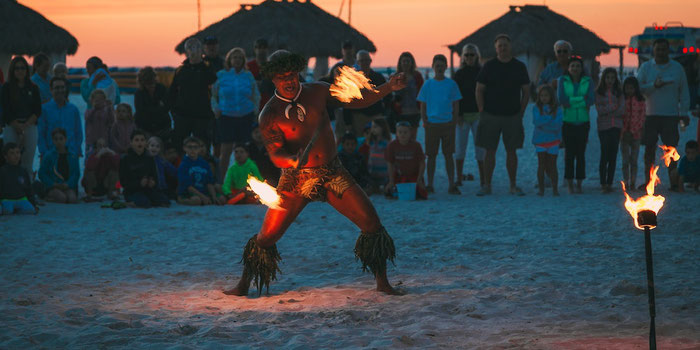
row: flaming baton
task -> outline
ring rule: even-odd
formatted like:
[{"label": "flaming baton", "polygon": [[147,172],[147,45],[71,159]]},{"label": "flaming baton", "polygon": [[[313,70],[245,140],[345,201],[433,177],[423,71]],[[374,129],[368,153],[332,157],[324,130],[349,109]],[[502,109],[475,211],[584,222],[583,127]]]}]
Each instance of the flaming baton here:
[{"label": "flaming baton", "polygon": [[[650,318],[649,349],[656,349],[655,323],[655,295],[653,273],[653,268],[652,249],[650,235],[650,230],[657,227],[657,215],[659,211],[663,206],[665,199],[663,196],[654,194],[655,186],[661,182],[657,174],[659,167],[653,165],[650,171],[650,180],[646,187],[647,194],[635,200],[630,197],[626,190],[624,182],[621,182],[625,199],[625,207],[632,217],[636,228],[644,230],[645,238],[646,267],[647,271],[648,298]],[[668,168],[672,160],[677,161],[680,157],[674,147],[662,145],[660,146],[664,151],[662,158]]]}]

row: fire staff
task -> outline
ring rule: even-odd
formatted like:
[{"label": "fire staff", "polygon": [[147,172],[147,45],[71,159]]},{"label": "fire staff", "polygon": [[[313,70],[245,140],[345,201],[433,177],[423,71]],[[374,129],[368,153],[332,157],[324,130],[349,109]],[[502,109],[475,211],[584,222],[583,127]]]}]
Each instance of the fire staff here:
[{"label": "fire staff", "polygon": [[343,104],[329,93],[330,84],[320,82],[300,84],[299,73],[307,68],[307,60],[299,55],[282,50],[274,53],[263,67],[263,73],[272,80],[276,88],[275,95],[264,107],[259,117],[260,127],[271,161],[283,171],[277,189],[281,199],[280,208],[268,208],[260,231],[247,242],[243,252],[243,271],[237,286],[224,292],[230,295],[244,296],[248,294],[250,283],[254,282],[259,294],[276,278],[280,256],[275,244],[307,204],[311,201],[326,201],[360,228],[361,232],[355,244],[355,255],[361,261],[363,270],[374,274],[378,291],[390,294],[400,294],[389,283],[386,272],[387,260],[393,261],[395,257],[395,247],[392,239],[382,225],[375,209],[369,199],[338,160],[335,140],[326,107],[364,108],[373,104],[390,93],[405,87],[405,80],[402,74],[393,76],[390,81],[378,87],[376,91],[363,90],[363,98]]}]

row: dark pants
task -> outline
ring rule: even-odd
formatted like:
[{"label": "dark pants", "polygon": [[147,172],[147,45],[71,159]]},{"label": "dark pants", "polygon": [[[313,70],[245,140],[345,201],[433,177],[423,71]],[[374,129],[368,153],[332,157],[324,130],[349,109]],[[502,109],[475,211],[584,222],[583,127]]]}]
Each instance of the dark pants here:
[{"label": "dark pants", "polygon": [[126,202],[133,202],[137,207],[142,208],[149,208],[155,206],[169,206],[170,204],[169,200],[166,194],[161,191],[157,189],[142,190],[144,191],[124,195]]},{"label": "dark pants", "polygon": [[174,120],[173,141],[174,145],[178,151],[182,152],[183,140],[191,135],[203,140],[208,154],[212,139],[211,134],[212,119],[195,118],[179,115],[174,115]]},{"label": "dark pants", "polygon": [[566,180],[575,178],[580,180],[585,179],[585,152],[587,144],[590,127],[590,123],[576,124],[564,122],[562,129],[562,136],[565,147],[565,172],[564,177]]},{"label": "dark pants", "polygon": [[[662,116],[648,115],[645,120],[643,142],[645,149],[644,155],[645,165],[644,172],[648,183],[650,169],[655,163],[656,153],[659,148],[657,144],[659,137],[663,145],[677,147],[680,138],[679,127],[680,118],[672,116]],[[677,168],[677,161],[672,161],[668,168],[669,175]],[[670,175],[671,183],[671,187],[675,187],[674,178]]]},{"label": "dark pants", "polygon": [[600,143],[600,161],[599,165],[600,185],[612,185],[616,166],[616,162],[621,132],[621,128],[612,128],[604,130],[598,132]]}]

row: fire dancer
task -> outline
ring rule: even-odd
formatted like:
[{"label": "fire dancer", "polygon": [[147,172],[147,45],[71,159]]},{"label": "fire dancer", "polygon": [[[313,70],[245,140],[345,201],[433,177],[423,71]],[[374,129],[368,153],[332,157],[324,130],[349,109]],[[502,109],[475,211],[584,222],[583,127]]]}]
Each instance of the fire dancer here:
[{"label": "fire dancer", "polygon": [[361,232],[355,246],[355,255],[362,263],[363,270],[374,274],[377,285],[377,290],[389,294],[400,294],[389,283],[386,272],[387,259],[393,262],[395,255],[394,242],[381,223],[375,209],[364,192],[338,160],[334,136],[326,107],[364,108],[373,104],[390,93],[405,87],[403,75],[393,76],[389,82],[378,87],[377,91],[365,90],[361,99],[343,103],[332,97],[327,83],[317,82],[301,85],[298,74],[307,67],[307,61],[302,56],[281,50],[270,56],[270,60],[263,67],[263,73],[272,79],[276,89],[275,96],[266,104],[259,117],[261,131],[272,162],[283,171],[276,191],[281,197],[280,209],[270,208],[267,212],[260,231],[249,240],[243,251],[243,273],[236,287],[223,293],[241,296],[247,295],[251,281],[255,282],[259,295],[276,277],[280,257],[275,244],[307,204],[312,201],[326,201],[360,228]]}]

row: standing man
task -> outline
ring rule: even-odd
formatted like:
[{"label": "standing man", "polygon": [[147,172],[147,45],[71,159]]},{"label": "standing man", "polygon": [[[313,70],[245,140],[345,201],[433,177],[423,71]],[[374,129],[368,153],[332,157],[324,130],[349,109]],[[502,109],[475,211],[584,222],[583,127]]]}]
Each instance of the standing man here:
[{"label": "standing man", "polygon": [[38,149],[41,158],[54,148],[52,133],[56,128],[63,128],[66,132],[66,147],[69,153],[74,154],[79,157],[83,156],[82,148],[83,138],[83,120],[77,107],[68,101],[68,89],[69,83],[66,78],[55,77],[50,80],[50,86],[52,99],[42,105],[42,112],[37,124],[38,134]]},{"label": "standing man", "polygon": [[[646,184],[649,180],[649,172],[654,163],[659,135],[664,145],[677,147],[679,140],[679,121],[683,119],[687,126],[689,122],[688,113],[690,99],[686,75],[681,64],[669,58],[669,42],[662,37],[653,41],[653,52],[654,58],[642,64],[638,72],[638,78],[641,90],[646,99],[646,117],[642,141],[645,146],[645,154],[644,152]],[[676,169],[677,162],[673,160],[668,168],[669,174]],[[677,190],[677,184],[671,176],[671,190]]]},{"label": "standing man", "polygon": [[[383,116],[386,107],[391,101],[391,96],[389,95],[380,100],[367,108],[350,111],[352,118],[352,128],[349,129],[355,135],[362,135],[362,132],[365,125],[375,119]],[[379,86],[387,82],[383,75],[375,71],[371,67],[372,60],[369,52],[365,50],[361,50],[357,52],[356,62],[359,66],[360,70],[370,81],[374,86]]]},{"label": "standing man", "polygon": [[263,138],[271,160],[282,172],[277,189],[282,201],[279,209],[272,208],[268,209],[260,231],[249,240],[243,251],[243,273],[236,287],[224,292],[229,295],[246,296],[250,285],[253,280],[259,293],[275,279],[281,257],[277,250],[276,243],[307,204],[312,201],[326,201],[361,229],[361,233],[355,245],[355,255],[362,263],[363,270],[374,273],[378,291],[390,294],[399,294],[388,282],[386,271],[387,260],[393,261],[395,254],[394,242],[381,223],[375,209],[367,196],[340,162],[329,117],[326,112],[328,104],[335,107],[363,108],[373,104],[386,95],[405,86],[403,75],[396,75],[387,83],[377,88],[378,92],[364,90],[363,99],[344,104],[332,97],[327,83],[319,82],[300,84],[299,72],[307,68],[306,58],[280,49],[272,55],[269,62],[263,67],[263,73],[271,78],[276,88],[275,95],[262,111],[259,120]]},{"label": "standing man", "polygon": [[556,61],[548,64],[540,74],[538,82],[538,86],[545,84],[550,84],[556,91],[557,87],[557,79],[561,76],[568,70],[569,60],[573,49],[570,42],[563,40],[558,40],[554,45],[554,50]]},{"label": "standing man", "polygon": [[219,53],[219,45],[218,38],[214,36],[209,36],[204,39],[204,61],[208,63],[215,73],[220,70],[224,69],[224,60]]},{"label": "standing man", "polygon": [[248,70],[252,73],[256,81],[261,97],[258,111],[262,109],[272,96],[274,92],[274,84],[268,79],[261,74],[261,66],[267,62],[268,50],[268,44],[267,40],[263,38],[258,38],[254,44],[254,48],[255,58],[247,62]]},{"label": "standing man", "polygon": [[167,99],[174,121],[173,141],[179,150],[185,137],[192,135],[204,141],[208,154],[212,139],[211,134],[214,116],[210,102],[210,87],[217,79],[215,71],[202,58],[202,43],[197,38],[190,38],[185,43],[185,49],[187,58],[175,72],[172,83],[169,88]]},{"label": "standing man", "polygon": [[478,109],[481,114],[480,121],[477,131],[477,146],[485,148],[484,171],[485,178],[484,185],[476,195],[481,196],[491,194],[492,190],[491,186],[493,173],[495,166],[495,156],[501,134],[503,135],[503,143],[506,149],[506,166],[510,181],[510,193],[521,196],[525,193],[517,186],[516,181],[518,160],[516,150],[523,147],[524,133],[522,118],[529,99],[529,78],[526,65],[513,57],[511,51],[511,38],[505,34],[499,34],[495,39],[495,45],[497,57],[487,62],[477,76],[476,98]]}]

